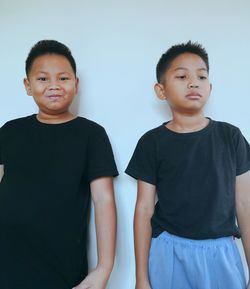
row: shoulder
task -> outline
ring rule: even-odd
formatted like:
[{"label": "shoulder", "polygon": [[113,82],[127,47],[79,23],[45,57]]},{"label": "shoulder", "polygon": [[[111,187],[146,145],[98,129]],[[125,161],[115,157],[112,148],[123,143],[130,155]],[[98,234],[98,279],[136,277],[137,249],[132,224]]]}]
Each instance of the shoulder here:
[{"label": "shoulder", "polygon": [[158,145],[162,138],[161,136],[164,129],[164,126],[162,125],[158,126],[158,127],[151,129],[142,135],[139,139],[136,146],[136,150],[151,151],[155,151],[158,146]]},{"label": "shoulder", "polygon": [[28,126],[32,121],[32,120],[34,117],[34,115],[30,115],[28,116],[22,117],[8,121],[1,127],[2,132],[3,131],[22,128],[25,126]]},{"label": "shoulder", "polygon": [[78,116],[77,118],[78,122],[80,125],[85,127],[86,130],[87,128],[90,132],[94,131],[92,132],[101,131],[105,131],[104,127],[96,122],[92,120],[88,119],[84,117]]},{"label": "shoulder", "polygon": [[221,141],[221,140],[225,143],[229,145],[230,143],[237,147],[240,145],[238,144],[242,144],[246,142],[246,140],[240,129],[236,126],[230,123],[219,121],[214,121],[213,131],[215,139]]},{"label": "shoulder", "polygon": [[104,127],[98,123],[92,120],[88,119],[84,117],[79,116],[77,117],[78,131],[84,132],[84,134],[87,135],[88,139],[92,142],[92,141],[96,141],[101,140],[108,139],[108,136]]},{"label": "shoulder", "polygon": [[240,129],[236,126],[230,123],[222,121],[213,120],[213,121],[215,125],[216,126],[221,129],[229,130],[234,131],[238,130]]},{"label": "shoulder", "polygon": [[157,127],[156,127],[152,129],[151,129],[142,135],[139,141],[156,141],[161,134],[162,134],[164,127],[165,126],[161,125]]},{"label": "shoulder", "polygon": [[214,125],[214,129],[221,133],[227,134],[233,136],[241,134],[240,129],[236,126],[230,123],[222,121],[217,121],[213,120]]}]

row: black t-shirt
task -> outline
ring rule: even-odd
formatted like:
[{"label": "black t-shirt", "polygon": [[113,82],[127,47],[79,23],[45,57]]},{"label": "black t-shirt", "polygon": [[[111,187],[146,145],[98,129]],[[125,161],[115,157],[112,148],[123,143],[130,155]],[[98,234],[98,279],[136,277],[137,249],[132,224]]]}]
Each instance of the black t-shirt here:
[{"label": "black t-shirt", "polygon": [[209,125],[200,131],[189,133],[177,133],[170,130],[164,124],[146,133],[139,141],[126,171],[131,176],[156,186],[158,199],[151,222],[153,238],[157,236],[164,231],[183,237],[194,239],[207,239],[233,235],[239,237],[240,233],[235,221],[235,188],[236,176],[242,174],[250,169],[250,147],[238,128],[227,123],[210,120]]},{"label": "black t-shirt", "polygon": [[100,125],[81,117],[62,124],[47,124],[39,122],[34,115],[7,122],[0,130],[0,164],[4,164],[4,175],[0,185],[0,289],[71,289],[84,279],[87,274],[86,240],[90,199],[90,182],[98,177],[107,176],[114,176],[118,174],[109,140],[105,131]]}]

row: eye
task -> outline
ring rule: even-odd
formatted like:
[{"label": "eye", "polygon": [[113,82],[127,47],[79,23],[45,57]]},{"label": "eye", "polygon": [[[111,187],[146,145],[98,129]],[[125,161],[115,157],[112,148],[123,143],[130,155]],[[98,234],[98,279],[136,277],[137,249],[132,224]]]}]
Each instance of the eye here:
[{"label": "eye", "polygon": [[178,79],[186,79],[186,76],[184,75],[180,75],[175,77]]},{"label": "eye", "polygon": [[61,82],[62,81],[65,81],[71,79],[68,77],[60,77]]},{"label": "eye", "polygon": [[45,77],[39,77],[38,80],[43,82],[47,80],[47,78]]},{"label": "eye", "polygon": [[199,76],[199,79],[202,80],[206,80],[208,78],[205,76]]}]

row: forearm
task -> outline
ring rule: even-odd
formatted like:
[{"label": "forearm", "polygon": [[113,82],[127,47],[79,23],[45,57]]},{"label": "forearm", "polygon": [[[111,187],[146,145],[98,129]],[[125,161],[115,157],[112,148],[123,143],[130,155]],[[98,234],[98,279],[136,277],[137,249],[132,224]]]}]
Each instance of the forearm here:
[{"label": "forearm", "polygon": [[249,273],[250,271],[250,171],[249,171],[244,174],[237,177],[236,180],[236,208],[238,225],[239,225],[242,237],[242,241],[244,249],[245,255],[247,261]]},{"label": "forearm", "polygon": [[97,267],[101,268],[109,275],[112,269],[114,261],[115,255],[116,231],[116,210],[114,197],[112,196],[103,200],[97,201],[95,204],[95,214],[96,232],[97,240],[98,262]]},{"label": "forearm", "polygon": [[148,259],[151,240],[151,236],[152,232],[150,220],[153,212],[144,207],[137,204],[136,206],[134,220],[134,243],[135,247],[136,269],[136,279],[137,283],[143,283],[148,282]]},{"label": "forearm", "polygon": [[0,183],[2,179],[2,178],[4,174],[4,166],[2,165],[0,165]]},{"label": "forearm", "polygon": [[102,289],[106,288],[106,285],[113,267],[114,260],[115,254],[116,232],[116,209],[114,196],[113,183],[113,177],[102,177],[92,181],[90,184],[91,194],[95,209],[95,215],[96,233],[97,241],[98,263],[96,269],[89,273],[83,281],[77,286],[73,289],[84,289],[89,288]]},{"label": "forearm", "polygon": [[237,216],[238,222],[241,232],[242,238],[242,242],[248,267],[249,273],[250,271],[250,196],[249,199],[244,202],[245,203],[242,202],[237,204]]},{"label": "forearm", "polygon": [[72,289],[102,289],[106,288],[107,283],[113,266],[115,253],[116,229],[116,210],[114,197],[111,179],[102,179],[98,180],[91,185],[92,189],[92,195],[94,203],[95,211],[95,216],[96,232],[97,240],[98,262],[96,269],[90,272],[82,282],[77,286]]}]

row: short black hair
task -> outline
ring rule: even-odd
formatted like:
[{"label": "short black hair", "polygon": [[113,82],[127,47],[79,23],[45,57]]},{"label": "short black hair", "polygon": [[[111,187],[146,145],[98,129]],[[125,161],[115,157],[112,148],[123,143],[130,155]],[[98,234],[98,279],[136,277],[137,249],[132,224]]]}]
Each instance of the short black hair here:
[{"label": "short black hair", "polygon": [[162,79],[162,77],[168,69],[175,58],[184,53],[190,53],[195,54],[202,58],[202,59],[205,63],[207,68],[208,73],[209,71],[209,64],[208,55],[204,47],[200,44],[196,42],[194,42],[188,41],[187,43],[183,43],[175,45],[169,48],[160,58],[156,67],[156,75],[158,83],[160,83]]},{"label": "short black hair", "polygon": [[76,64],[71,52],[69,48],[65,45],[55,40],[40,40],[32,47],[29,53],[25,63],[25,69],[27,77],[31,70],[32,65],[35,59],[40,56],[48,54],[56,54],[61,55],[67,58],[71,65],[75,75],[76,75]]}]

